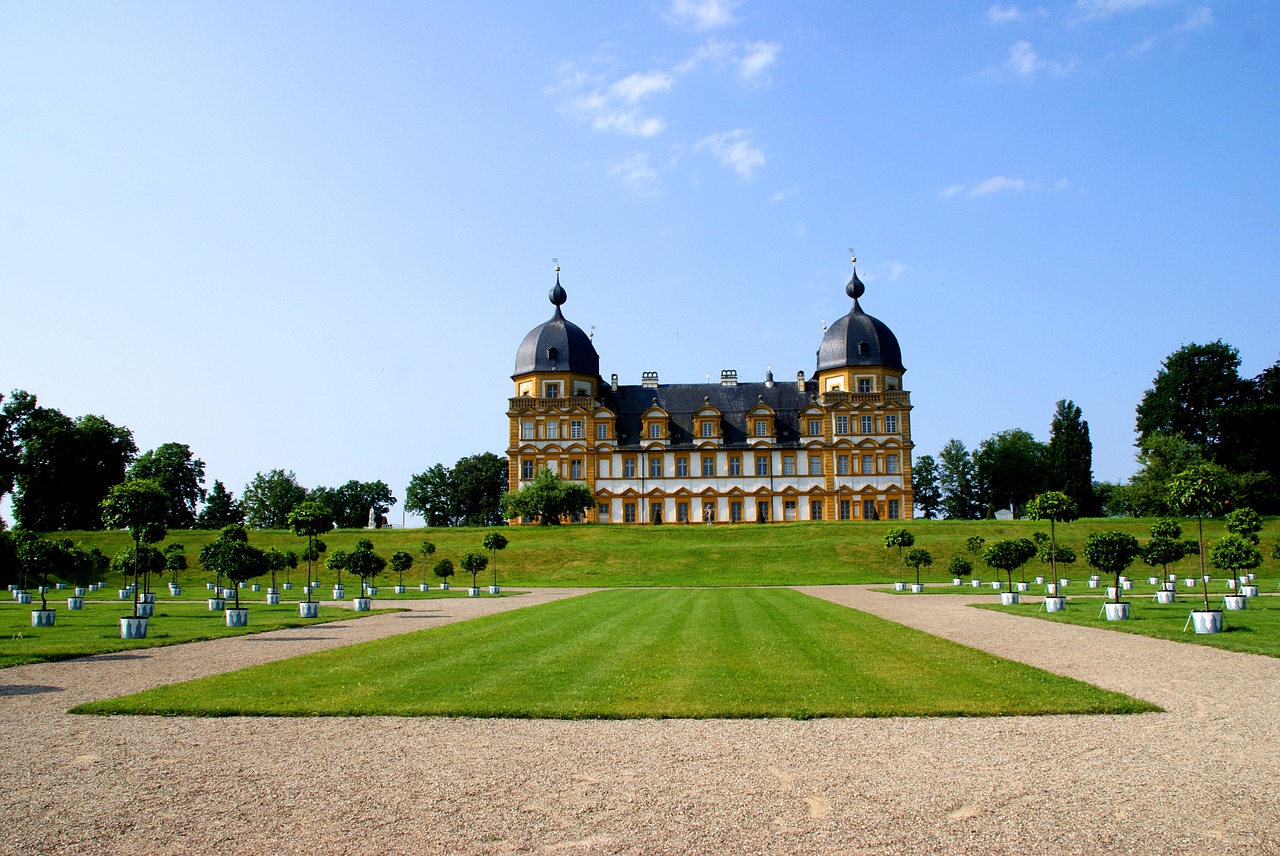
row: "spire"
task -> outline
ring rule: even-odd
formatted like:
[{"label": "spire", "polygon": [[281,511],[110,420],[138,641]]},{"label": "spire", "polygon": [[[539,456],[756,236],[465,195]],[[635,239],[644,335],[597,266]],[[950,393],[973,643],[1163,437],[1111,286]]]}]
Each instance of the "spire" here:
[{"label": "spire", "polygon": [[851,278],[847,284],[845,289],[848,296],[854,300],[854,311],[860,312],[861,310],[857,301],[865,292],[865,286],[858,276],[856,270],[856,255],[850,259],[853,266]]},{"label": "spire", "polygon": [[556,276],[556,283],[549,293],[549,299],[551,303],[557,307],[557,315],[560,311],[559,307],[563,305],[567,300],[567,292],[561,287],[559,276],[560,268],[557,264],[555,268]]}]

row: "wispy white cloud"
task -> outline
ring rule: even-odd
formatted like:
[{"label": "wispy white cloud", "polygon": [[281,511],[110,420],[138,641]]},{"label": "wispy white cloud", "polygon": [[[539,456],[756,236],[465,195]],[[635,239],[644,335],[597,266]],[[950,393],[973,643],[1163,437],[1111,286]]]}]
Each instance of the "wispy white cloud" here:
[{"label": "wispy white cloud", "polygon": [[1071,73],[1075,67],[1075,61],[1066,62],[1048,61],[1039,56],[1029,41],[1021,40],[1011,46],[1004,65],[1005,71],[1022,80],[1031,80],[1044,71],[1056,76],[1064,76]]},{"label": "wispy white cloud", "polygon": [[734,23],[733,6],[737,5],[727,0],[672,0],[666,16],[668,20],[680,26],[696,30],[704,30],[728,26]]},{"label": "wispy white cloud", "polygon": [[1033,9],[1022,9],[1014,5],[1004,6],[996,3],[988,7],[986,14],[989,22],[995,24],[1029,20],[1033,18],[1042,18],[1048,15],[1047,10],[1040,6]]},{"label": "wispy white cloud", "polygon": [[774,63],[781,48],[781,44],[762,41],[757,41],[744,46],[746,53],[735,60],[740,77],[746,82],[754,82],[758,80],[768,67]]},{"label": "wispy white cloud", "polygon": [[603,131],[613,131],[632,136],[651,137],[661,133],[666,127],[665,121],[657,116],[646,116],[635,110],[617,110],[601,113],[592,120],[593,129]]},{"label": "wispy white cloud", "polygon": [[1215,21],[1211,7],[1203,6],[1190,12],[1186,18],[1171,30],[1171,34],[1179,34],[1203,29],[1213,25]]},{"label": "wispy white cloud", "polygon": [[619,159],[609,170],[609,174],[631,188],[637,190],[649,190],[658,178],[659,174],[657,169],[650,164],[649,153],[643,152]]},{"label": "wispy white cloud", "polygon": [[611,84],[609,88],[609,92],[627,103],[634,104],[646,96],[658,92],[668,92],[674,84],[675,80],[670,74],[660,71],[655,71],[644,73],[634,73]]},{"label": "wispy white cloud", "polygon": [[755,170],[767,164],[764,152],[751,141],[749,131],[745,129],[736,129],[711,135],[699,140],[693,149],[709,151],[722,165],[732,169],[744,180],[753,178]]},{"label": "wispy white cloud", "polygon": [[[1001,175],[997,175],[977,182],[970,186],[960,183],[953,183],[938,193],[938,199],[948,199],[958,197],[974,199],[1002,193],[1011,193],[1036,192],[1044,189],[1044,185],[1041,181],[1018,178]],[[1070,181],[1065,178],[1060,178],[1052,184],[1053,191],[1064,192],[1070,188]]]},{"label": "wispy white cloud", "polygon": [[1155,7],[1166,4],[1169,0],[1076,0],[1074,21],[1085,22],[1108,19],[1116,15],[1131,12],[1142,9]]},{"label": "wispy white cloud", "polygon": [[557,70],[558,82],[547,91],[562,95],[561,110],[590,123],[593,130],[614,132],[632,136],[650,137],[661,133],[666,127],[666,121],[662,117],[644,112],[637,104],[650,96],[669,91],[675,83],[675,78],[663,71],[635,73],[607,84],[602,76],[587,73],[571,63],[565,63]]},{"label": "wispy white cloud", "polygon": [[795,195],[799,193],[800,189],[798,185],[792,185],[792,186],[775,192],[770,197],[769,202],[778,202]]}]

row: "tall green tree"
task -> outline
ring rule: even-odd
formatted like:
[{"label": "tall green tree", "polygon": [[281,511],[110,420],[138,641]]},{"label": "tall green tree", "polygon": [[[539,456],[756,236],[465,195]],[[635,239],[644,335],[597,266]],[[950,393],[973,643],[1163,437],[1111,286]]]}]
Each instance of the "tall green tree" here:
[{"label": "tall green tree", "polygon": [[973,455],[979,485],[982,492],[981,501],[989,517],[995,510],[1020,508],[1046,485],[1048,448],[1026,431],[1019,428],[1000,432],[981,442]]},{"label": "tall green tree", "polygon": [[293,472],[274,469],[266,473],[259,472],[243,491],[240,505],[248,525],[256,528],[283,529],[288,527],[288,516],[294,507],[306,499],[306,490],[299,485]]},{"label": "tall green tree", "polygon": [[1060,491],[1072,499],[1083,517],[1097,517],[1101,510],[1093,488],[1092,447],[1088,422],[1084,420],[1081,408],[1071,400],[1059,400],[1056,405],[1051,424],[1046,459],[1047,469],[1046,486],[1051,490]]},{"label": "tall green tree", "polygon": [[951,438],[939,454],[940,482],[942,492],[941,509],[948,519],[977,519],[981,508],[978,489],[976,465],[962,441]]},{"label": "tall green tree", "polygon": [[289,513],[288,522],[294,534],[308,539],[308,545],[305,555],[307,559],[307,603],[311,602],[312,562],[320,553],[316,548],[316,536],[333,529],[333,522],[327,510],[318,503],[311,501],[304,501],[293,508]]},{"label": "tall green tree", "polygon": [[1139,555],[1140,549],[1137,539],[1130,533],[1114,530],[1093,533],[1087,537],[1084,546],[1084,555],[1087,562],[1102,574],[1110,574],[1114,576],[1114,602],[1120,603],[1121,585],[1119,577]]},{"label": "tall green tree", "polygon": [[508,488],[508,463],[506,459],[490,452],[460,458],[452,469],[453,495],[456,506],[456,515],[463,526],[489,526],[502,525],[505,521],[502,500]]},{"label": "tall green tree", "polygon": [[1193,514],[1197,517],[1197,537],[1195,554],[1200,557],[1200,567],[1205,611],[1209,611],[1208,589],[1205,571],[1205,553],[1203,529],[1203,516],[1222,512],[1225,500],[1227,473],[1222,467],[1209,463],[1199,463],[1191,466],[1171,477],[1168,487],[1170,501],[1188,515]]},{"label": "tall green tree", "polygon": [[1050,561],[1053,579],[1058,579],[1057,561],[1059,552],[1056,542],[1056,522],[1071,522],[1079,517],[1079,508],[1075,501],[1062,491],[1046,491],[1033,499],[1027,506],[1027,515],[1034,520],[1049,520],[1051,529],[1050,534]]},{"label": "tall green tree", "polygon": [[169,507],[166,523],[170,529],[187,529],[195,526],[197,506],[207,497],[204,487],[205,463],[192,455],[189,445],[178,443],[165,443],[152,450],[145,452],[136,459],[128,471],[129,477],[149,479],[159,484],[169,495]]},{"label": "tall green tree", "polygon": [[934,519],[940,514],[942,497],[940,482],[940,474],[937,462],[931,455],[921,455],[912,466],[913,506],[918,515],[927,519]]},{"label": "tall green tree", "polygon": [[1232,429],[1227,411],[1246,394],[1248,385],[1239,375],[1240,359],[1238,350],[1219,339],[1206,345],[1192,343],[1181,348],[1165,359],[1150,388],[1145,392],[1137,409],[1136,426],[1140,442],[1156,434],[1180,437],[1196,448],[1203,450],[1206,458],[1217,462],[1217,453]]},{"label": "tall green tree", "polygon": [[517,492],[507,494],[504,503],[509,517],[536,520],[540,525],[559,525],[563,519],[584,512],[594,501],[594,496],[585,484],[567,481],[546,467],[536,474],[534,479]]},{"label": "tall green tree", "polygon": [[387,484],[380,480],[366,483],[355,480],[351,480],[335,489],[319,487],[309,492],[307,498],[326,507],[332,516],[336,526],[341,529],[354,529],[367,528],[371,509],[374,513],[376,527],[380,528],[386,524],[388,511],[398,501]]},{"label": "tall green tree", "polygon": [[985,550],[982,557],[985,564],[992,569],[1005,572],[1009,589],[1013,589],[1012,573],[1022,567],[1029,561],[1036,556],[1037,551],[1033,542],[1024,538],[1000,540]]},{"label": "tall green tree", "polygon": [[458,517],[454,485],[451,470],[440,464],[435,464],[422,473],[413,475],[406,491],[405,508],[409,511],[422,516],[428,527],[445,527],[453,525]]},{"label": "tall green tree", "polygon": [[220,480],[215,480],[212,488],[208,493],[205,503],[197,518],[195,526],[200,529],[218,529],[230,524],[244,524],[245,516],[233,495]]}]

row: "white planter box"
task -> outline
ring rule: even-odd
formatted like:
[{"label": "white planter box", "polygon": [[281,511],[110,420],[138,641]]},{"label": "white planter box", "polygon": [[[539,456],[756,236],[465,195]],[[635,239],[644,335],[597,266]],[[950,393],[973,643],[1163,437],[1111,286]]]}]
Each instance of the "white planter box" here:
[{"label": "white planter box", "polygon": [[971,587],[976,588],[980,588],[982,584],[981,580],[977,578],[971,579]]},{"label": "white planter box", "polygon": [[430,584],[424,583],[419,586],[421,592],[426,592],[430,590]]},{"label": "white planter box", "polygon": [[1226,595],[1224,598],[1224,608],[1230,611],[1234,611],[1247,609],[1248,599],[1243,595]]},{"label": "white planter box", "polygon": [[[923,584],[912,584],[910,588],[911,592],[914,593],[919,594],[923,592],[924,588]],[[492,590],[497,587],[490,586],[490,593],[497,593]]]},{"label": "white planter box", "polygon": [[1236,580],[1234,578],[1227,580],[1226,584],[1229,590],[1235,590],[1236,586]]},{"label": "white planter box", "polygon": [[989,586],[994,590],[1000,590],[1004,584],[1001,581],[992,581]]},{"label": "white planter box", "polygon": [[280,595],[278,592],[270,591],[266,594],[266,605],[280,605]]},{"label": "white planter box", "polygon": [[468,597],[479,597],[480,593],[480,589],[477,587],[468,587]]},{"label": "white planter box", "polygon": [[249,609],[243,608],[229,608],[224,610],[225,620],[226,627],[240,627],[247,626],[248,622]]},{"label": "white planter box", "polygon": [[120,635],[122,639],[142,639],[146,637],[148,622],[148,618],[122,617],[120,620]]},{"label": "white planter box", "polygon": [[300,617],[305,618],[314,618],[318,617],[318,602],[310,601],[304,601],[298,603]]},{"label": "white planter box", "polygon": [[1001,592],[1001,605],[1016,605],[1019,603],[1020,595],[1016,592]]},{"label": "white planter box", "polygon": [[445,591],[450,590],[450,585],[447,581],[440,584],[440,590]]},{"label": "white planter box", "polygon": [[207,602],[208,606],[208,611],[222,611],[225,607],[225,599],[220,597],[216,597],[214,598],[209,598]]},{"label": "white planter box", "polygon": [[207,590],[214,590],[215,588],[215,584],[211,582],[207,582],[206,585]]},{"label": "white planter box", "polygon": [[1186,578],[1184,581],[1184,586],[1187,588],[1193,588],[1196,586],[1197,582],[1194,578]]},{"label": "white planter box", "polygon": [[1099,588],[1099,580],[1095,579],[1089,579],[1087,584],[1089,588],[1094,589]]},{"label": "white planter box", "polygon": [[136,606],[136,613],[138,617],[144,617],[148,618],[153,617],[155,605],[152,603],[139,602]]},{"label": "white planter box", "polygon": [[1065,587],[1069,585],[1070,581],[1068,578],[1060,578],[1058,581],[1058,586]]},{"label": "white planter box", "polygon": [[371,611],[371,598],[353,598],[353,605],[354,611],[360,612],[361,611]]},{"label": "white planter box", "polygon": [[500,586],[496,585],[489,585],[489,594],[496,595],[500,593]]},{"label": "white planter box", "polygon": [[1126,602],[1117,603],[1113,602],[1109,602],[1104,605],[1105,618],[1109,621],[1129,620],[1130,616],[1130,604]]},{"label": "white planter box", "polygon": [[291,582],[287,582],[283,584],[283,588],[286,592],[292,590],[293,586]]},{"label": "white planter box", "polygon": [[1134,583],[1130,580],[1122,580],[1121,583],[1122,590],[1131,590]]},{"label": "white planter box", "polygon": [[396,585],[394,589],[395,594],[406,594],[406,587],[402,585]]},{"label": "white planter box", "polygon": [[254,592],[260,592],[261,590],[261,585],[259,584],[253,584],[251,590]]},{"label": "white planter box", "polygon": [[1058,585],[1053,583],[1047,583],[1046,586],[1046,593],[1049,595],[1058,595]]},{"label": "white planter box", "polygon": [[1045,580],[1046,579],[1042,576],[1035,576],[1035,582],[1038,586],[1044,584]]},{"label": "white planter box", "polygon": [[75,611],[82,610],[84,601],[83,597],[78,597],[75,596],[67,598],[67,602],[68,610]]},{"label": "white planter box", "polygon": [[1176,600],[1176,592],[1169,590],[1161,590],[1156,592],[1156,598],[1158,603],[1163,604],[1173,604]]},{"label": "white planter box", "polygon": [[959,586],[963,583],[961,579],[957,577],[958,578],[953,578],[952,582],[953,586]]},{"label": "white planter box", "polygon": [[345,586],[335,586],[333,589],[333,600],[339,600],[344,599],[345,595]]},{"label": "white planter box", "polygon": [[23,591],[19,591],[17,594],[18,603],[22,605],[28,605],[32,603],[32,596],[30,593]]},{"label": "white planter box", "polygon": [[896,582],[892,585],[895,591],[901,591],[905,590],[906,584],[903,582]]},{"label": "white planter box", "polygon": [[1025,592],[1029,590],[1029,584],[1024,582],[1019,582],[1015,584],[1017,592]]},{"label": "white planter box", "polygon": [[1056,596],[1054,597],[1046,597],[1044,601],[1046,612],[1060,612],[1065,610],[1066,601],[1065,597]]},{"label": "white planter box", "polygon": [[36,627],[51,627],[55,625],[56,619],[56,610],[31,610],[31,626]]},{"label": "white planter box", "polygon": [[1255,585],[1245,585],[1241,587],[1241,593],[1248,598],[1257,597],[1259,593],[1259,588]]},{"label": "white planter box", "polygon": [[1192,623],[1196,634],[1212,634],[1221,633],[1223,629],[1223,613],[1219,611],[1207,611],[1197,610],[1192,612]]}]

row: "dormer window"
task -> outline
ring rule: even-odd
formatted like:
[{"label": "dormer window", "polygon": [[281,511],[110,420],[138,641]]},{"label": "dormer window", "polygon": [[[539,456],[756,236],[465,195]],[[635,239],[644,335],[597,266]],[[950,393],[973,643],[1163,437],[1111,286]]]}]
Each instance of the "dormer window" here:
[{"label": "dormer window", "polygon": [[558,358],[558,351],[555,347],[551,347],[547,349],[547,356],[549,360],[554,361]]},{"label": "dormer window", "polygon": [[863,341],[858,343],[858,351],[859,355],[864,356],[869,355],[870,350],[869,343]]}]

